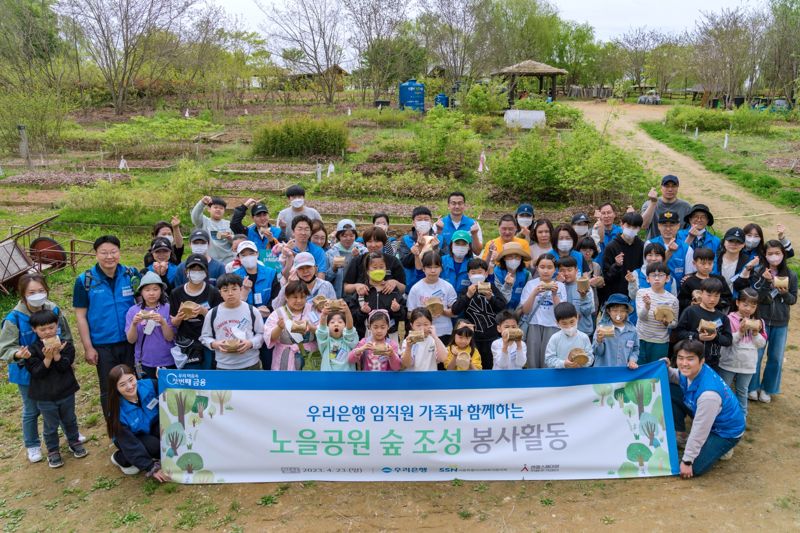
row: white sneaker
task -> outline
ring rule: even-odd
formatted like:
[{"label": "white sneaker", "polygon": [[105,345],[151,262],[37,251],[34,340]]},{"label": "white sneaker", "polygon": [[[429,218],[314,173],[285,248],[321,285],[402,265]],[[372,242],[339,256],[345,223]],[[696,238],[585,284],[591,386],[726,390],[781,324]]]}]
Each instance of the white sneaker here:
[{"label": "white sneaker", "polygon": [[734,451],[734,449],[733,448],[720,457],[720,460],[725,461],[729,460],[733,457]]},{"label": "white sneaker", "polygon": [[78,442],[82,444],[86,442],[88,440],[86,436],[80,433],[79,434]]},{"label": "white sneaker", "polygon": [[42,452],[40,447],[31,447],[27,449],[27,454],[28,458],[31,463],[35,463],[40,462],[43,458]]},{"label": "white sneaker", "polygon": [[771,396],[762,390],[759,394],[758,400],[763,403],[770,403],[771,401]]},{"label": "white sneaker", "polygon": [[137,475],[140,471],[138,468],[132,465],[128,467],[124,467],[119,464],[115,458],[115,454],[112,454],[111,459],[112,464],[116,465],[125,475]]},{"label": "white sneaker", "polygon": [[748,399],[751,401],[758,401],[758,391],[754,390],[755,391],[750,391],[748,394]]}]

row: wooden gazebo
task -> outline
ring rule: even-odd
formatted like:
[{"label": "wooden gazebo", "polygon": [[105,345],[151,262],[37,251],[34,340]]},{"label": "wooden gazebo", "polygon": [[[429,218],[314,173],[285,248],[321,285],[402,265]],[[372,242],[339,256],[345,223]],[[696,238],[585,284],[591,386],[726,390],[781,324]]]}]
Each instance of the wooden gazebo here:
[{"label": "wooden gazebo", "polygon": [[522,77],[535,77],[539,79],[538,92],[542,95],[544,88],[544,82],[545,78],[550,79],[550,95],[554,101],[556,98],[557,76],[562,75],[567,75],[568,71],[535,61],[531,60],[527,60],[502,69],[492,73],[492,76],[500,76],[509,80],[509,104],[514,105],[517,78]]}]

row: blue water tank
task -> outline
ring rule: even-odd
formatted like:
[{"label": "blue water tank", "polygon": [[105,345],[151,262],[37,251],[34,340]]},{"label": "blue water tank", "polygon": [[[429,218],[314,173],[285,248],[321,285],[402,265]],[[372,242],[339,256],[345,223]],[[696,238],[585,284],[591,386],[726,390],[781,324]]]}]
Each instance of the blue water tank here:
[{"label": "blue water tank", "polygon": [[406,108],[424,113],[425,107],[424,103],[425,93],[425,89],[424,84],[420,83],[413,79],[411,79],[399,85],[399,109],[406,109]]},{"label": "blue water tank", "polygon": [[449,108],[449,97],[444,93],[439,93],[435,98],[434,102],[434,106],[441,106],[445,108]]}]

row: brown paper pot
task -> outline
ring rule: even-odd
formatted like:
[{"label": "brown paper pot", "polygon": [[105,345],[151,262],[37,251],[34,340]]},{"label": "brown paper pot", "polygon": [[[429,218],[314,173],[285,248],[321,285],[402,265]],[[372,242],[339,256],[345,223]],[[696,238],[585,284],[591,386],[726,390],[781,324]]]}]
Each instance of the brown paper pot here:
[{"label": "brown paper pot", "polygon": [[54,336],[56,337],[47,338],[43,340],[43,343],[45,348],[54,347],[60,347],[61,343],[59,336]]},{"label": "brown paper pot", "polygon": [[189,301],[185,301],[180,304],[179,311],[183,311],[184,315],[188,318],[192,318],[196,316],[199,310],[199,306],[194,302]]},{"label": "brown paper pot", "polygon": [[553,288],[557,286],[556,282],[550,281],[552,282],[542,282],[541,285],[542,289],[548,291],[552,290]]},{"label": "brown paper pot", "polygon": [[381,346],[376,346],[373,350],[373,354],[381,356],[387,356],[391,354],[392,353],[391,348],[387,345],[385,344]]},{"label": "brown paper pot", "polygon": [[459,352],[456,356],[456,367],[463,370],[469,368],[471,360],[469,354],[466,352]]},{"label": "brown paper pot", "polygon": [[333,263],[336,268],[340,268],[344,266],[346,261],[344,256],[338,256],[334,257]]},{"label": "brown paper pot", "polygon": [[420,331],[410,331],[406,338],[408,342],[412,344],[424,341],[424,332]]},{"label": "brown paper pot", "polygon": [[518,328],[512,328],[504,331],[503,336],[508,342],[513,342],[518,341],[522,339],[522,330]]},{"label": "brown paper pot", "polygon": [[305,321],[301,320],[302,321],[292,321],[291,330],[292,333],[305,333],[307,328],[307,325]]},{"label": "brown paper pot", "polygon": [[774,281],[773,286],[777,289],[788,289],[789,285],[789,278],[784,276],[778,276],[773,279],[775,280]]},{"label": "brown paper pot", "polygon": [[597,328],[597,332],[599,333],[603,332],[601,333],[606,337],[614,337],[615,335],[615,328],[612,324],[607,326],[598,326]]},{"label": "brown paper pot", "polygon": [[227,339],[222,343],[226,351],[234,351],[238,349],[240,345],[240,341],[236,339]]},{"label": "brown paper pot", "polygon": [[322,295],[318,295],[312,299],[312,304],[314,308],[318,311],[322,309],[329,300],[324,296]]},{"label": "brown paper pot", "polygon": [[344,310],[346,305],[344,301],[345,300],[338,299],[336,300],[328,300],[328,301],[331,311],[342,311]]},{"label": "brown paper pot", "polygon": [[428,299],[426,303],[426,307],[431,314],[435,318],[441,316],[444,310],[444,306],[442,300],[437,297],[433,297]]},{"label": "brown paper pot", "polygon": [[492,292],[491,283],[487,282],[482,282],[478,284],[477,289],[479,293],[488,294]]},{"label": "brown paper pot", "polygon": [[579,366],[583,366],[587,365],[589,360],[587,355],[585,351],[579,348],[574,348],[576,349],[571,350],[568,356],[570,360],[574,363],[578,364]]},{"label": "brown paper pot", "polygon": [[656,320],[664,322],[671,322],[675,319],[675,315],[673,309],[669,306],[657,306],[654,312],[654,316]]},{"label": "brown paper pot", "polygon": [[433,244],[432,244],[436,237],[434,236],[426,236],[422,238],[422,246],[420,252],[420,257],[424,256],[424,254],[428,252],[433,250]]},{"label": "brown paper pot", "polygon": [[588,291],[590,287],[589,279],[588,275],[583,277],[577,279],[577,287],[580,292],[588,292]]},{"label": "brown paper pot", "polygon": [[760,332],[761,328],[761,321],[754,319],[745,319],[741,325],[741,329],[754,333]]},{"label": "brown paper pot", "polygon": [[699,304],[700,302],[702,292],[698,289],[692,291],[692,304]]},{"label": "brown paper pot", "polygon": [[701,319],[698,326],[698,332],[706,332],[710,334],[716,332],[717,327],[716,323],[709,321]]}]

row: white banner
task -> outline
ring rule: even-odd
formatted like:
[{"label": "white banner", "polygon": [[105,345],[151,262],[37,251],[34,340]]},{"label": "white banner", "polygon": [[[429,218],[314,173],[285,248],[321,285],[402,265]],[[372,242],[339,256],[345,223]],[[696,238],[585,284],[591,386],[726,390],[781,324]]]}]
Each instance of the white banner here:
[{"label": "white banner", "polygon": [[632,371],[624,368],[458,372],[372,372],[161,371],[159,381],[163,468],[180,483],[227,483],[313,480],[342,481],[398,481],[562,479],[640,477],[678,474],[679,467],[665,364],[657,362]]}]

